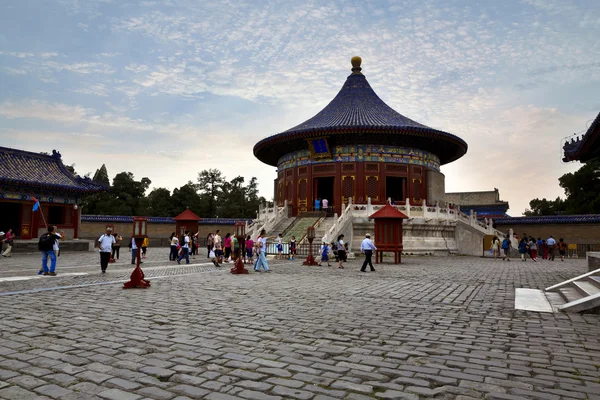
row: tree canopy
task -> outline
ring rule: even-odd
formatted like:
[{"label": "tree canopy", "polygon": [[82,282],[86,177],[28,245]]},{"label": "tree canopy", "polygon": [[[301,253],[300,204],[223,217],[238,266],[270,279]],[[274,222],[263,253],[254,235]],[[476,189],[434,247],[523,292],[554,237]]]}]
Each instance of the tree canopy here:
[{"label": "tree canopy", "polygon": [[[108,192],[88,196],[82,201],[84,214],[117,215],[142,215],[151,216],[174,217],[188,208],[202,218],[253,218],[259,205],[266,200],[258,195],[257,179],[253,176],[247,184],[244,177],[238,176],[228,181],[217,168],[202,171],[198,174],[196,183],[190,181],[186,184],[171,191],[165,188],[154,188],[146,195],[151,183],[150,179],[145,177],[137,181],[131,172],[121,172],[115,176]],[[108,173],[104,164],[95,172],[93,180],[109,185]]]},{"label": "tree canopy", "polygon": [[573,173],[569,173],[565,174],[559,178],[559,185],[564,189],[566,197],[564,200],[559,197],[554,200],[540,199],[537,198],[530,201],[529,208],[525,210],[524,215],[529,216],[556,215],[563,214],[567,215],[590,214],[600,214],[600,157],[583,165],[580,169]]}]

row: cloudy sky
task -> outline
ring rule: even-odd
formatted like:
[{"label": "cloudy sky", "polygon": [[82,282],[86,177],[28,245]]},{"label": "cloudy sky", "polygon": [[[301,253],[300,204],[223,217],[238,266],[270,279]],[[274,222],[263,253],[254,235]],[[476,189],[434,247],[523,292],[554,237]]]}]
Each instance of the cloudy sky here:
[{"label": "cloudy sky", "polygon": [[583,132],[600,110],[600,2],[593,0],[456,1],[452,0],[271,1],[185,0],[143,1],[113,0],[3,0],[0,21],[0,145],[35,151],[60,150],[66,164],[75,163],[79,174],[92,173],[105,162],[111,177],[126,170],[152,179],[152,187],[179,188],[203,169],[218,168],[229,178],[258,176],[261,194],[270,199],[276,171],[253,158],[252,146],[264,137],[283,131],[313,116],[335,96],[350,72],[350,57],[360,54],[364,74],[380,97],[401,114],[425,124],[461,136],[469,145],[468,155],[444,168],[447,192],[500,189],[502,199],[510,201],[512,215],[521,215],[531,198],[564,195],[556,178],[580,165],[561,163],[561,144],[565,137]]}]

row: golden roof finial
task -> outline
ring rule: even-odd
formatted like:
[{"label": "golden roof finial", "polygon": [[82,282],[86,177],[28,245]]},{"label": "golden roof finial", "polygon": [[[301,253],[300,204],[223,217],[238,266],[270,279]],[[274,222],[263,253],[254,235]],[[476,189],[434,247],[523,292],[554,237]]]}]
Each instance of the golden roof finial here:
[{"label": "golden roof finial", "polygon": [[353,56],[351,60],[352,67],[353,65],[352,72],[355,74],[360,74],[361,68],[362,59],[358,56]]}]

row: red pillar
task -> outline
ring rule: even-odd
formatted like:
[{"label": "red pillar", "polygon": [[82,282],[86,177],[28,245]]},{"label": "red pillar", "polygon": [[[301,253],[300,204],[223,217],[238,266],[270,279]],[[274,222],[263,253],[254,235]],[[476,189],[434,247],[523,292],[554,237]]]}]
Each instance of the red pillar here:
[{"label": "red pillar", "polygon": [[73,206],[72,213],[72,222],[74,226],[74,233],[73,237],[74,239],[78,239],[79,223],[80,223],[79,218],[79,210],[74,207]]},{"label": "red pillar", "polygon": [[39,236],[39,227],[41,218],[40,216],[40,212],[39,210],[35,212],[33,212],[31,220],[31,234],[32,238],[38,238]]}]

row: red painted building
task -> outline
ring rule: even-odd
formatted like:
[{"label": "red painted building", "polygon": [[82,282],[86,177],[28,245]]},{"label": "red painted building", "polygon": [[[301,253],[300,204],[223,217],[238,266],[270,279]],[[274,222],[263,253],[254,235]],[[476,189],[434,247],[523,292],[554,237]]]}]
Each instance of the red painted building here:
[{"label": "red painted building", "polygon": [[360,57],[353,57],[352,62],[352,72],[335,98],[318,114],[301,124],[282,133],[267,138],[254,145],[254,155],[266,164],[278,167],[278,176],[275,182],[275,202],[281,207],[287,199],[294,216],[314,209],[315,199],[327,199],[333,211],[340,213],[342,204],[347,204],[350,197],[357,204],[366,203],[370,197],[373,204],[383,204],[390,198],[397,204],[403,203],[407,198],[413,203],[444,201],[445,188],[444,175],[439,172],[440,166],[456,160],[466,153],[467,145],[463,140],[451,134],[428,127],[403,116],[384,103],[373,90],[362,73]]},{"label": "red painted building", "polygon": [[[45,219],[48,225],[55,225],[66,232],[68,238],[77,238],[78,234],[81,209],[77,205],[82,196],[107,190],[104,186],[98,185],[88,178],[81,178],[72,174],[62,162],[60,153],[53,151],[52,155],[47,155],[8,148],[0,147],[0,230],[6,231],[11,228],[18,238],[27,239],[41,235],[41,231],[46,229]],[[39,199],[41,211],[33,212],[33,198]]]}]

